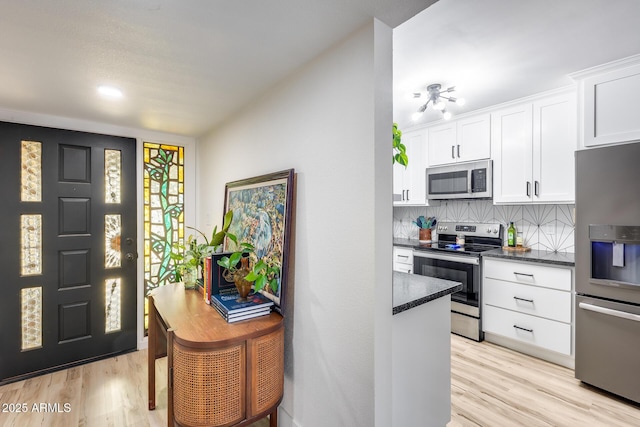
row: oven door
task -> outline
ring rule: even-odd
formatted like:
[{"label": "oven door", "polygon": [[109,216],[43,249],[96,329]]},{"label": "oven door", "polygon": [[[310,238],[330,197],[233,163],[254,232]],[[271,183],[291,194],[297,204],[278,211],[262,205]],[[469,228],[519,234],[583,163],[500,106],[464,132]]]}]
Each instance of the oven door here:
[{"label": "oven door", "polygon": [[459,303],[463,306],[459,309],[464,313],[475,317],[479,317],[480,296],[480,273],[479,258],[463,255],[457,255],[444,252],[430,251],[422,251],[414,250],[414,274],[439,278],[463,283],[461,290],[451,295],[452,305]]}]

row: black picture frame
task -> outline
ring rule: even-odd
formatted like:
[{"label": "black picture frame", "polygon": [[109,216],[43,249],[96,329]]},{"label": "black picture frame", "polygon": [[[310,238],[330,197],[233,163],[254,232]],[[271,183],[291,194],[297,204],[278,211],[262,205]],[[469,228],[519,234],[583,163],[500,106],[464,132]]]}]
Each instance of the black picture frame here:
[{"label": "black picture frame", "polygon": [[[291,258],[290,250],[292,238],[294,203],[294,168],[281,171],[226,183],[225,190],[224,214],[233,209],[233,219],[229,228],[229,232],[237,236],[238,241],[251,243],[256,248],[255,253],[251,255],[254,263],[259,258],[266,258],[279,263],[280,267],[280,273],[278,289],[274,293],[267,285],[261,292],[267,297],[274,301],[276,311],[283,313]],[[223,251],[227,252],[235,250],[233,242],[226,238]]]}]

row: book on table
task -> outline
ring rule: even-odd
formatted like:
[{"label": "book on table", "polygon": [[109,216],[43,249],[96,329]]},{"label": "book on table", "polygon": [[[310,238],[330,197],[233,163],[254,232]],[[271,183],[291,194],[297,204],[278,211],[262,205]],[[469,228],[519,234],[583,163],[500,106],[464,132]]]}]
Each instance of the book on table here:
[{"label": "book on table", "polygon": [[267,315],[271,314],[271,307],[267,307],[230,314],[224,313],[215,303],[210,304],[215,308],[218,313],[229,323],[245,320]]},{"label": "book on table", "polygon": [[240,297],[238,293],[233,291],[211,295],[211,303],[213,304],[223,313],[227,315],[240,313],[258,309],[261,308],[270,310],[275,303],[260,293],[253,293],[247,296],[245,301],[240,300]]}]

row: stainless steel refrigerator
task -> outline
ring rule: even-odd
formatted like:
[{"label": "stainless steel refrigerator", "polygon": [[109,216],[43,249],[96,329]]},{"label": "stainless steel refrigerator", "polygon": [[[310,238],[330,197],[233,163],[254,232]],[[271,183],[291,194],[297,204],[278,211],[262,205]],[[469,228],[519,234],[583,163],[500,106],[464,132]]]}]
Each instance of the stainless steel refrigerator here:
[{"label": "stainless steel refrigerator", "polygon": [[575,259],[576,277],[575,376],[582,381],[631,400],[640,403],[640,143],[629,144],[577,151],[576,156],[576,196]]}]

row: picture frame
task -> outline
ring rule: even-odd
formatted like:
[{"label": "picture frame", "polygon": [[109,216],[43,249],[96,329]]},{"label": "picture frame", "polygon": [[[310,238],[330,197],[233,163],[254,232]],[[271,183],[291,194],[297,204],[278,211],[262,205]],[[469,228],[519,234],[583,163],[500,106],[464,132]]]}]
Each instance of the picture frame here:
[{"label": "picture frame", "polygon": [[[290,253],[293,223],[294,185],[294,168],[277,172],[226,183],[225,190],[224,213],[233,210],[233,219],[229,228],[229,232],[235,235],[239,242],[251,243],[255,248],[255,253],[251,254],[253,264],[259,259],[264,259],[279,266],[280,270],[277,289],[273,290],[268,286],[259,292],[274,301],[276,311],[283,313],[285,300],[285,290],[287,286],[290,263]],[[223,251],[228,252],[236,249],[233,242],[226,238]]]}]

